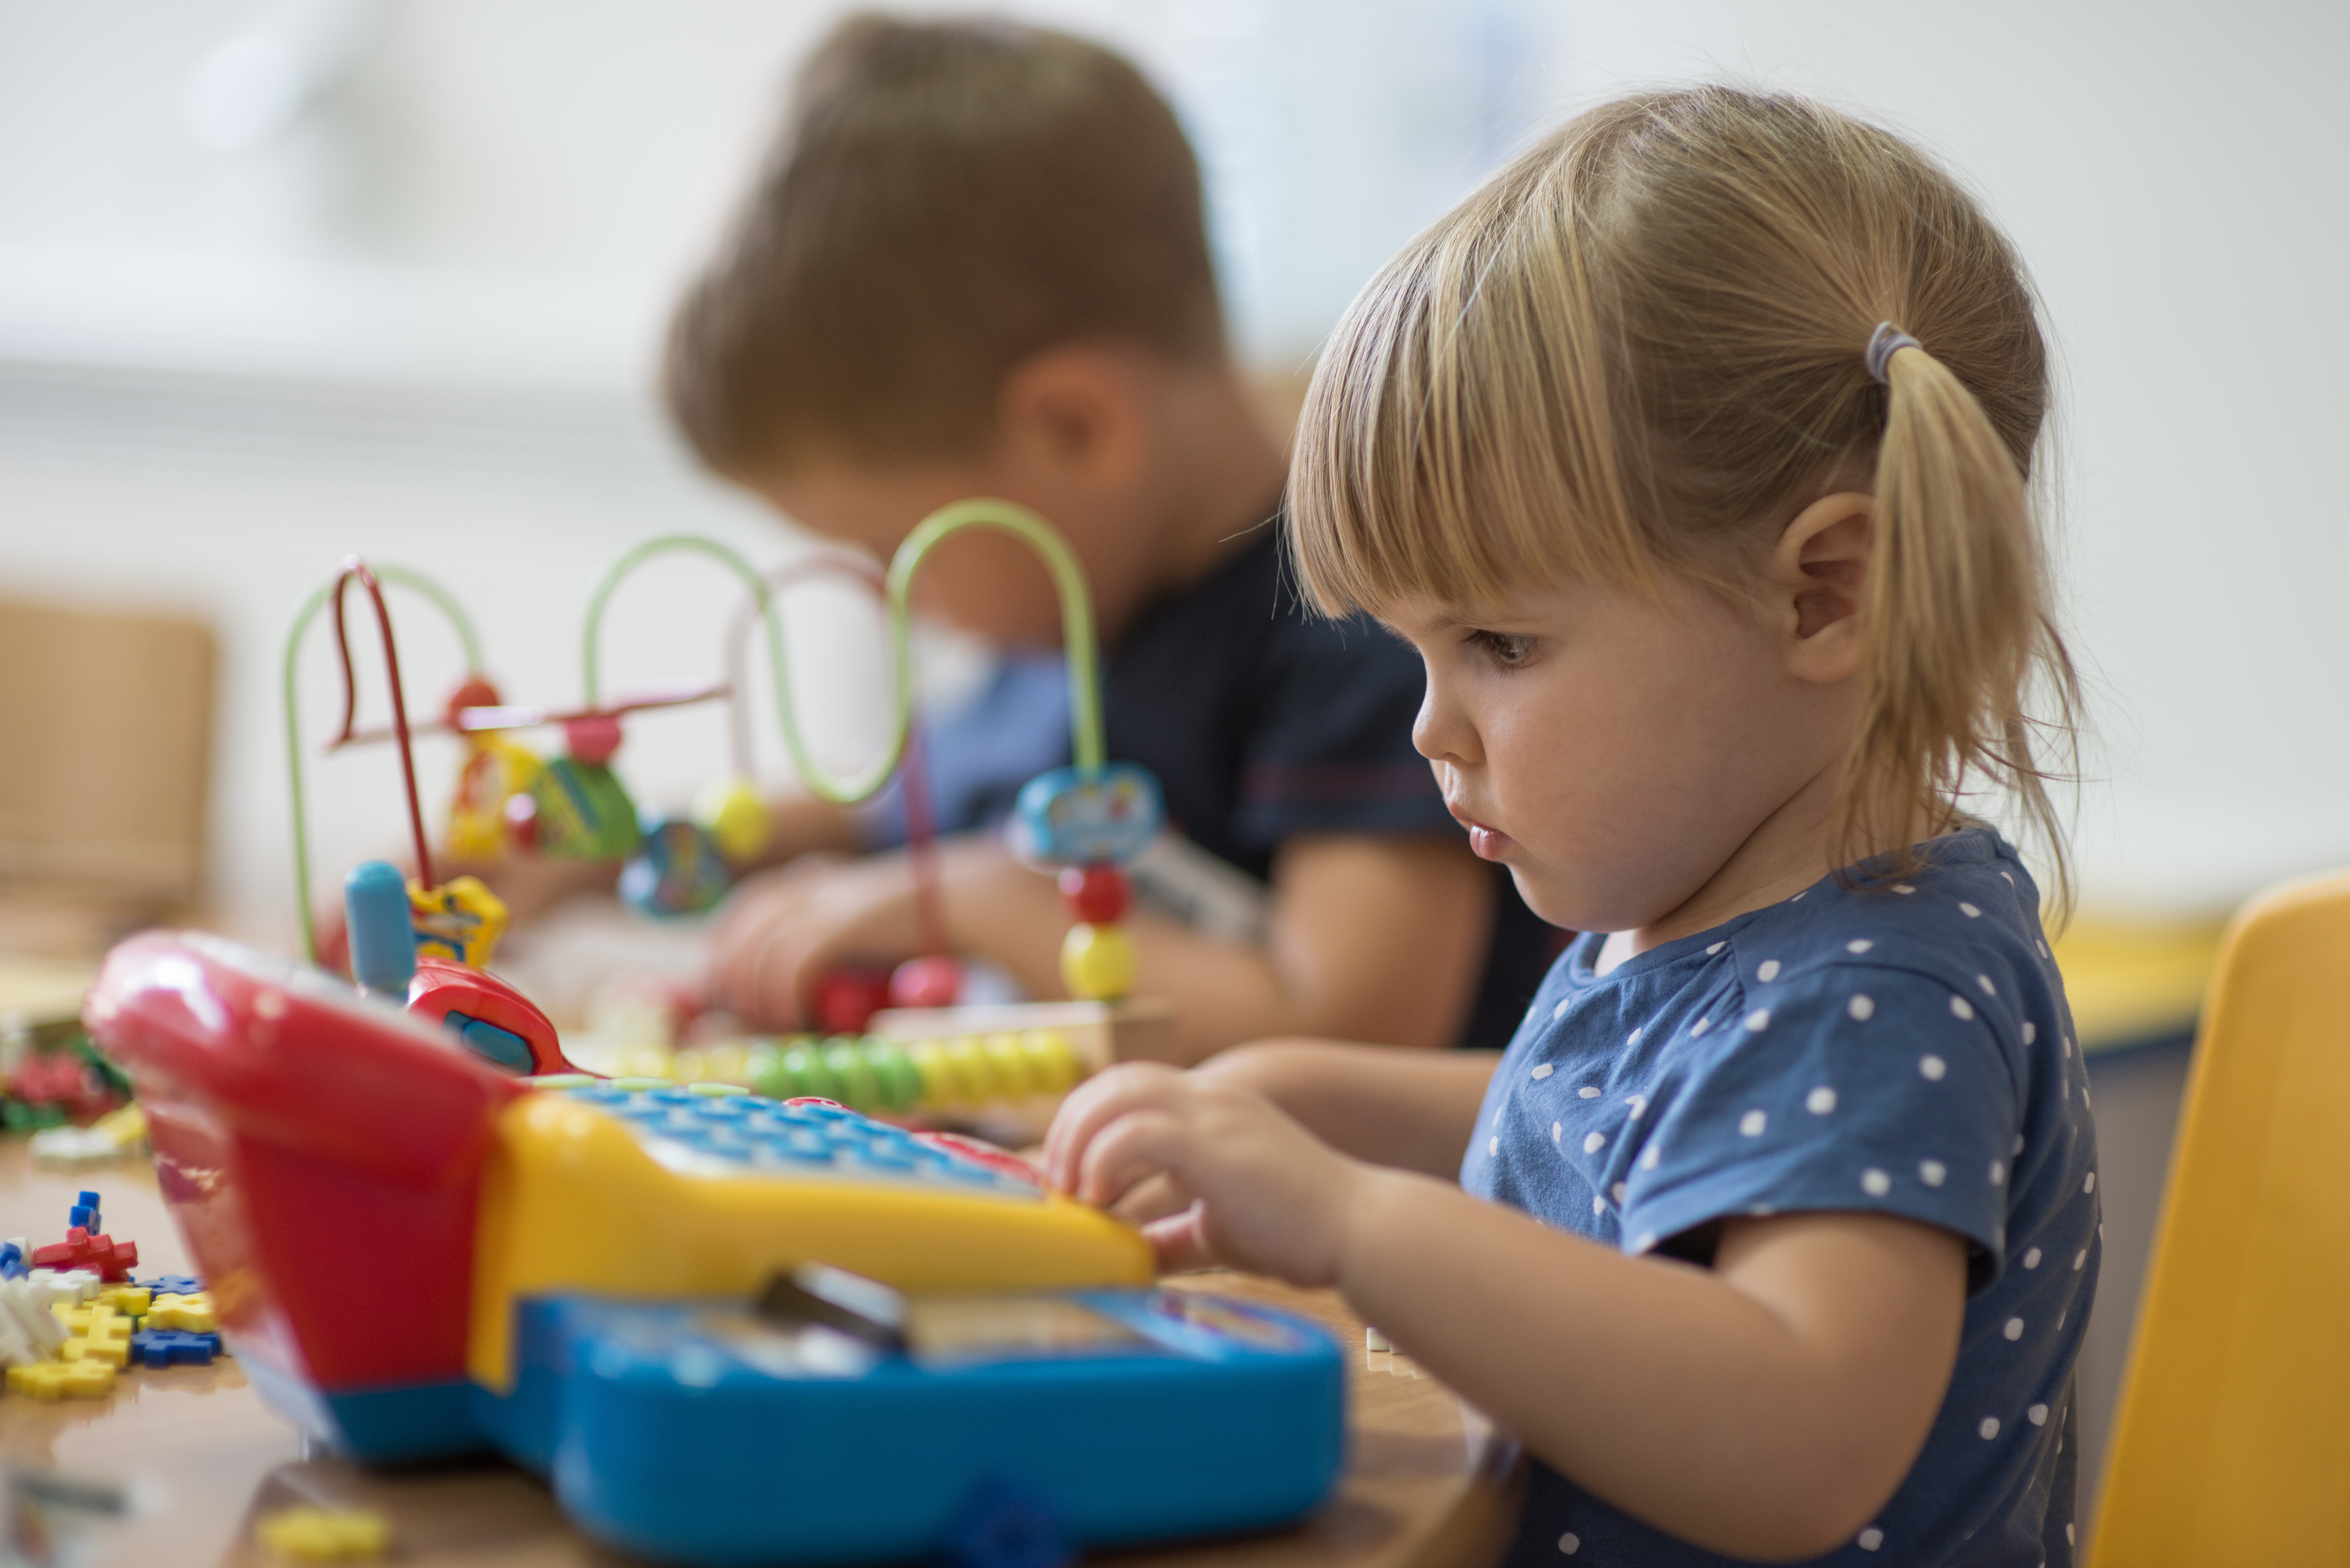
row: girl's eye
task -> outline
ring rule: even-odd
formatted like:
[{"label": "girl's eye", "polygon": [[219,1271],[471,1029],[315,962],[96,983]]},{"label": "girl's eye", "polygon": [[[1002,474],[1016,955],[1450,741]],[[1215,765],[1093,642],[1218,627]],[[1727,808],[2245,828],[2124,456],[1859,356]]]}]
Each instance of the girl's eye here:
[{"label": "girl's eye", "polygon": [[1498,664],[1505,668],[1514,668],[1525,663],[1534,650],[1535,639],[1529,636],[1482,630],[1471,632],[1468,640]]}]

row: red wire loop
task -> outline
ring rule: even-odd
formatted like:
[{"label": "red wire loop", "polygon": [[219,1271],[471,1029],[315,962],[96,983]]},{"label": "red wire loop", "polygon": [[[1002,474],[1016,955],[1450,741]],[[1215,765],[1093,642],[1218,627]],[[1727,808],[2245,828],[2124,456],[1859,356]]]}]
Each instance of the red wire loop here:
[{"label": "red wire loop", "polygon": [[346,627],[345,589],[354,576],[364,586],[373,604],[385,657],[395,733],[399,747],[417,873],[421,885],[430,889],[436,885],[415,773],[411,738],[392,625],[379,581],[362,559],[355,556],[345,560],[330,590],[336,645],[343,680],[344,711],[335,746],[352,739],[356,716],[356,680]]}]

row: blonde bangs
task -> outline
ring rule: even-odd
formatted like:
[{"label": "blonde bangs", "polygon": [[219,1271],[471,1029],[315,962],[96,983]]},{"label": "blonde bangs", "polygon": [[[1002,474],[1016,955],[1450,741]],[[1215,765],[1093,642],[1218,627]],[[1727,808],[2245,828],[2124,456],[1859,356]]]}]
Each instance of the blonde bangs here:
[{"label": "blonde bangs", "polygon": [[1648,587],[1656,562],[1623,492],[1608,378],[1574,221],[1574,158],[1516,164],[1390,262],[1349,307],[1315,370],[1302,413],[1291,486],[1292,547],[1302,583],[1325,613],[1373,612],[1411,597],[1463,606],[1492,605],[1521,587],[1578,576]]}]

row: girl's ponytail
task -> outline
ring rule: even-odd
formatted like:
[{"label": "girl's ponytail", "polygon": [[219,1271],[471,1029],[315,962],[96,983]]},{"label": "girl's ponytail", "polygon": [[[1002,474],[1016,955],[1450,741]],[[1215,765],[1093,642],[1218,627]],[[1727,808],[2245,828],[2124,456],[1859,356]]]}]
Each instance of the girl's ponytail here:
[{"label": "girl's ponytail", "polygon": [[1931,801],[1955,814],[1962,791],[1986,786],[2011,792],[2049,858],[2058,909],[2069,908],[2071,888],[2061,826],[2035,753],[2026,695],[2043,680],[2059,733],[2069,737],[2077,703],[2077,680],[2052,615],[2047,573],[2022,473],[1978,399],[1946,364],[1887,323],[1869,345],[1869,369],[1887,384],[1885,422],[1877,462],[1875,544],[1863,596],[1872,641],[1864,679],[1863,716],[1846,786],[1841,827],[1856,845],[1908,825],[1877,821],[1875,815]]}]

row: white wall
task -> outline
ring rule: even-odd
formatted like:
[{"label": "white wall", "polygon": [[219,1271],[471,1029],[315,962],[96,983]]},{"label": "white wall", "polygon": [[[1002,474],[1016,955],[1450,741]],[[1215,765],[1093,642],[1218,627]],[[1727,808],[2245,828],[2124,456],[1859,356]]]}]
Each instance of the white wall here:
[{"label": "white wall", "polygon": [[[657,7],[534,0],[308,0],[365,25],[350,71],[283,136],[239,153],[198,147],[185,131],[180,94],[207,48],[285,8],[229,0],[0,0],[0,589],[192,606],[214,615],[227,640],[217,837],[219,901],[248,929],[282,920],[284,798],[273,725],[275,639],[307,584],[355,547],[448,574],[491,623],[494,664],[525,695],[571,696],[577,610],[595,571],[630,540],[674,527],[710,529],[773,560],[791,539],[692,472],[660,429],[642,389],[663,305],[754,151],[788,59],[840,9],[827,1],[677,0]],[[2350,310],[2340,286],[2349,11],[2316,4],[1898,7],[1842,0],[1599,5],[1587,0],[1044,0],[1010,8],[1097,32],[1129,48],[1172,93],[1201,148],[1238,335],[1261,363],[1295,367],[1375,263],[1535,125],[1621,86],[1712,73],[1800,88],[1886,118],[1950,159],[2011,228],[2043,286],[2064,371],[2063,580],[2099,732],[2080,836],[2092,898],[2132,907],[2218,905],[2274,872],[2350,857],[2350,822],[2334,804],[2350,750],[2334,695],[2350,628],[2337,606],[2349,552],[2329,460]],[[684,568],[618,629],[617,659],[647,675],[699,673],[705,581]],[[714,716],[651,723],[629,758],[650,794],[681,794],[718,758]],[[383,841],[387,784],[339,767],[322,785],[321,857],[331,866]],[[852,694],[870,666],[838,638],[819,687]]]}]

